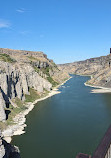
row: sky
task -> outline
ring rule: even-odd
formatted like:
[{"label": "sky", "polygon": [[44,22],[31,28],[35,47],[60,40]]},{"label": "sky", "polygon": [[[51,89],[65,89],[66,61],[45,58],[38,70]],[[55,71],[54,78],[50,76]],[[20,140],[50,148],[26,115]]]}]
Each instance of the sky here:
[{"label": "sky", "polygon": [[94,57],[103,56],[108,54],[111,46],[111,0],[0,0],[0,48],[7,48],[24,50],[41,51],[47,54],[48,58],[53,59],[57,64],[78,61]]}]

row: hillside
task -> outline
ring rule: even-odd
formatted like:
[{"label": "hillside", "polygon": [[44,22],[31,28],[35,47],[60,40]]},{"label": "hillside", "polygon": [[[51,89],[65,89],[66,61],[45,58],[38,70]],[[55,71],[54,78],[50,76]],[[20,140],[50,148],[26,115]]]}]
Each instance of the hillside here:
[{"label": "hillside", "polygon": [[98,86],[102,87],[111,88],[111,55],[106,55],[108,56],[103,56],[95,58],[88,59],[83,61],[80,61],[72,63],[58,65],[58,66],[60,70],[64,70],[65,72],[72,73],[79,75],[90,75],[91,77],[91,78],[88,82],[87,80],[87,84],[94,86]]},{"label": "hillside", "polygon": [[38,52],[19,50],[6,49],[0,48],[0,127],[1,129],[5,129],[8,125],[13,124],[13,118],[19,113],[27,108],[26,105],[29,102],[33,102],[37,99],[42,97],[48,94],[53,88],[61,83],[69,77],[69,75],[63,71],[59,69],[55,63],[54,64],[53,60],[49,60],[46,55],[42,52]]}]

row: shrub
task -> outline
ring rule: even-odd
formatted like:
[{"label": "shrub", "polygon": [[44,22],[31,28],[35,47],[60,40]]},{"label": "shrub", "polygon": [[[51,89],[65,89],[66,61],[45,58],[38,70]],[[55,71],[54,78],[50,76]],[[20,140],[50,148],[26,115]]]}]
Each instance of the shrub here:
[{"label": "shrub", "polygon": [[0,60],[1,60],[5,62],[13,63],[17,61],[13,59],[7,54],[0,54]]},{"label": "shrub", "polygon": [[31,102],[35,101],[35,100],[40,98],[40,95],[36,92],[38,91],[33,90],[35,89],[29,88],[30,95],[25,95],[25,102]]}]

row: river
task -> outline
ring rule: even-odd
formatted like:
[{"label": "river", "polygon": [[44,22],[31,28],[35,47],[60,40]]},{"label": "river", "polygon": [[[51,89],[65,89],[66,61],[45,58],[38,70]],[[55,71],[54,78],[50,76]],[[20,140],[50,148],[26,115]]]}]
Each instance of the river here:
[{"label": "river", "polygon": [[88,154],[92,154],[93,153],[104,134],[111,123],[111,94],[93,94],[89,92],[94,88],[85,86],[84,83],[90,78],[76,75],[72,75],[72,78],[63,85],[58,89],[62,92],[45,100],[38,103],[35,107],[27,116],[27,122],[26,120],[27,127],[25,128],[26,132],[25,134],[18,136],[14,136],[12,143],[20,148],[22,158],[75,158],[76,154],[80,152]]}]

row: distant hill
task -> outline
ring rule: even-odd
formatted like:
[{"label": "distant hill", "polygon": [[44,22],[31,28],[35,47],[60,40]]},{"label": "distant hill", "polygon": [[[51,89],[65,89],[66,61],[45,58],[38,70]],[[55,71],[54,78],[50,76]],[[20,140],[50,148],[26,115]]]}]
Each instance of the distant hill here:
[{"label": "distant hill", "polygon": [[91,78],[88,82],[87,80],[87,84],[94,86],[99,86],[109,88],[111,88],[111,55],[106,55],[108,56],[103,56],[95,58],[88,59],[83,61],[81,61],[65,64],[58,65],[58,66],[60,70],[64,70],[65,72],[72,73],[80,75],[91,75]]}]

